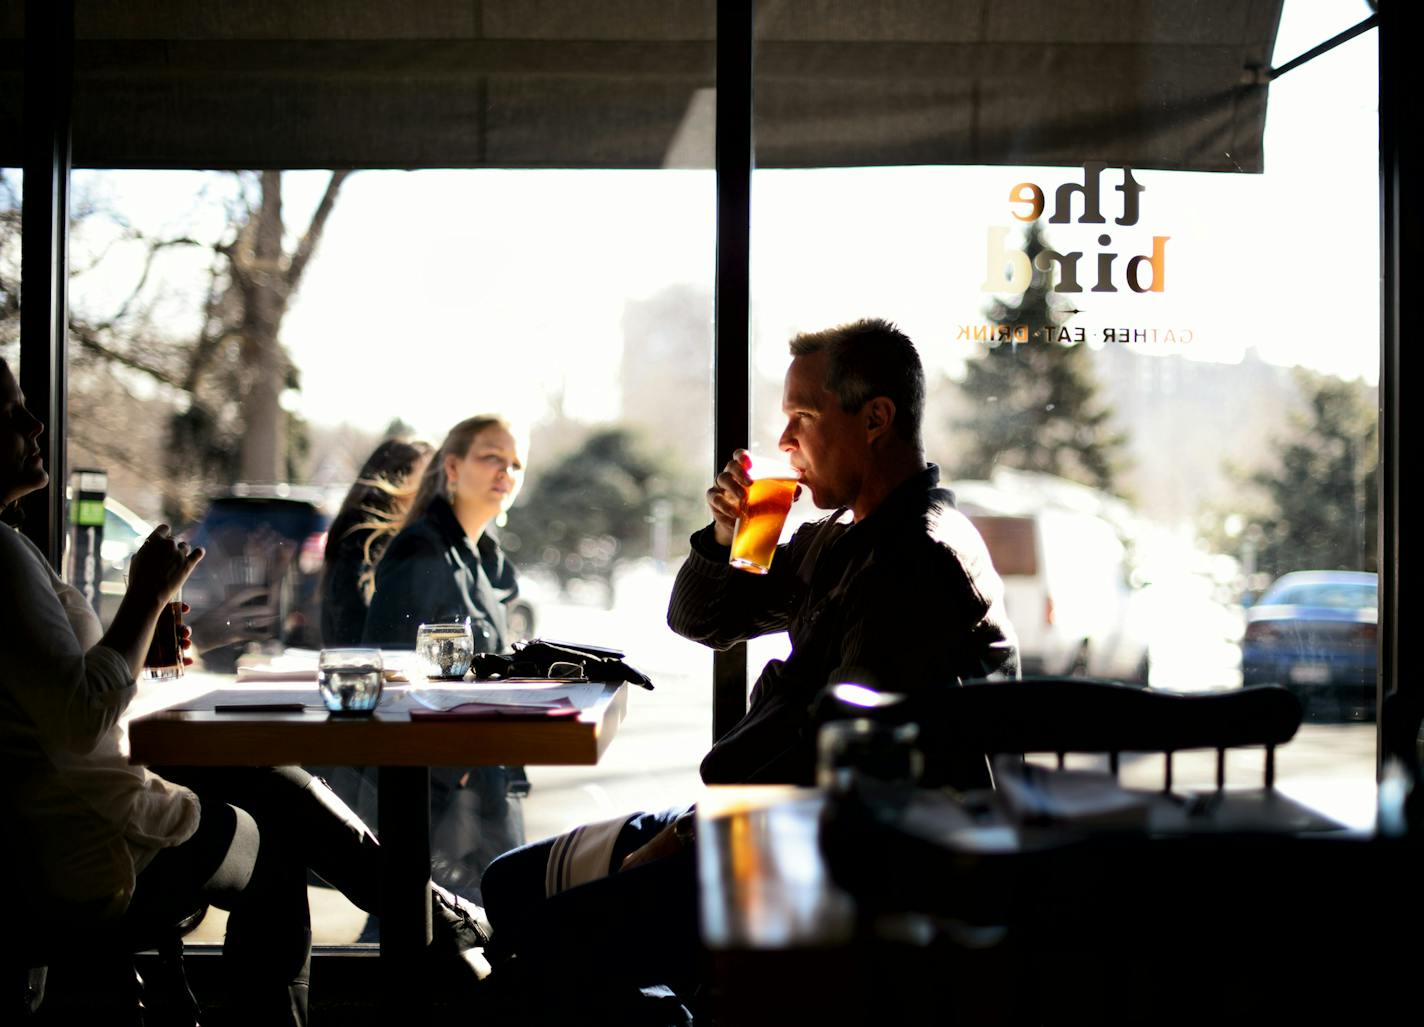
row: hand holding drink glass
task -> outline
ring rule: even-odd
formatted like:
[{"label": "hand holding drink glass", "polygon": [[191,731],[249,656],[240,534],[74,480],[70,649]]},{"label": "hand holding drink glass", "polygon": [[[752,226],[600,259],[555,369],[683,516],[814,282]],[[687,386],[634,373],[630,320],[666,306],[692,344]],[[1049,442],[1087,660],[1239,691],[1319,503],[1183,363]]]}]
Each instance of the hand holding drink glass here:
[{"label": "hand holding drink glass", "polygon": [[731,566],[761,575],[768,572],[790,508],[799,487],[799,472],[788,464],[765,457],[754,457],[739,449],[720,475],[708,495],[719,540],[731,546]]},{"label": "hand holding drink glass", "polygon": [[168,525],[159,525],[134,555],[127,577],[129,593],[143,599],[156,599],[162,603],[144,661],[144,676],[161,679],[181,676],[188,659],[182,653],[189,645],[190,629],[181,622],[186,607],[181,598],[181,586],[204,554],[202,548],[191,548],[186,542],[173,538]]},{"label": "hand holding drink glass", "polygon": [[182,676],[186,659],[182,653],[189,643],[190,629],[182,623],[182,615],[185,605],[181,600],[181,586],[162,608],[144,662],[144,676],[150,679],[168,679]]}]

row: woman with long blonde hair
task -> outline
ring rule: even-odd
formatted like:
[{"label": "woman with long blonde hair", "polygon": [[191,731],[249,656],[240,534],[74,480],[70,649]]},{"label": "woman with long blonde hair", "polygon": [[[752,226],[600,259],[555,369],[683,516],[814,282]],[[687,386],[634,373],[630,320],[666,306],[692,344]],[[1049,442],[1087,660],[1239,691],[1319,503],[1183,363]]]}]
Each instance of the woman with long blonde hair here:
[{"label": "woman with long blonde hair", "polygon": [[425,622],[471,621],[477,651],[503,651],[507,642],[506,606],[518,593],[516,574],[488,529],[512,504],[523,482],[525,450],[505,418],[488,413],[467,419],[452,428],[426,467],[400,531],[376,567],[375,589],[364,630],[364,642],[392,648],[413,648],[418,625]]},{"label": "woman with long blonde hair", "polygon": [[[517,576],[490,529],[512,505],[523,482],[526,449],[505,418],[483,414],[463,421],[453,427],[425,469],[403,526],[376,566],[375,590],[366,619],[363,643],[388,648],[413,648],[420,623],[469,621],[478,653],[508,651],[507,605],[518,595]],[[464,769],[435,768],[432,773],[432,854],[437,880],[477,901],[483,868],[496,856],[525,842],[521,798],[529,789],[522,767],[487,766]]]}]

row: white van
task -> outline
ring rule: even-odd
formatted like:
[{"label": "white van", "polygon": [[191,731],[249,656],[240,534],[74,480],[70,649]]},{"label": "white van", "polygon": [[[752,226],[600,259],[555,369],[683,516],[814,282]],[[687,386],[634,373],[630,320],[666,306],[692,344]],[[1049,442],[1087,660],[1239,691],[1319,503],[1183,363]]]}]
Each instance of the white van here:
[{"label": "white van", "polygon": [[1146,639],[1133,629],[1132,597],[1124,546],[1112,524],[1102,518],[1079,511],[1050,507],[1006,511],[977,504],[970,488],[958,504],[983,535],[994,564],[1004,583],[1007,613],[1018,634],[1023,675],[1080,675],[1147,684],[1151,662]]}]

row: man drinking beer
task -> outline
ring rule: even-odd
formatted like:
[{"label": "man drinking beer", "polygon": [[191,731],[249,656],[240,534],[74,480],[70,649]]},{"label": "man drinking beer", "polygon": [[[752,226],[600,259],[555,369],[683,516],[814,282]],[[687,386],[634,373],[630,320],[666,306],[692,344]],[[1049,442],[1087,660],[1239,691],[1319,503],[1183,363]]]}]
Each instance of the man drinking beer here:
[{"label": "man drinking beer", "polygon": [[[748,712],[705,756],[700,771],[706,783],[812,783],[815,771],[814,700],[827,684],[853,682],[901,692],[952,686],[962,679],[1017,672],[1015,637],[1003,610],[1002,585],[980,536],[938,482],[938,468],[925,462],[921,434],[925,389],[922,365],[909,338],[887,321],[867,320],[793,338],[782,403],[787,423],[778,443],[817,507],[836,512],[801,529],[774,553],[764,574],[731,566],[731,542],[751,484],[743,451],[735,453],[706,494],[713,522],[691,537],[691,551],[673,587],[667,620],[677,633],[719,649],[758,635],[787,630],[793,643],[790,656],[767,664],[752,691]],[[504,855],[485,874],[484,894],[500,953],[519,952],[525,968],[535,961],[565,968],[580,962],[588,928],[595,925],[604,951],[618,953],[625,985],[666,984],[684,993],[696,963],[695,875],[688,810],[672,810],[597,824]],[[953,765],[960,788],[990,784],[982,754],[967,754]],[[609,963],[599,963],[600,986],[611,986]]]},{"label": "man drinking beer", "polygon": [[[752,692],[747,716],[713,746],[700,767],[706,783],[812,783],[816,743],[809,708],[827,683],[856,682],[903,693],[1015,669],[1014,635],[1002,608],[1002,586],[978,532],[954,507],[952,494],[938,486],[938,468],[925,462],[921,435],[925,388],[921,364],[910,339],[886,321],[867,320],[793,338],[782,403],[787,422],[779,443],[817,507],[836,513],[801,530],[777,552],[765,577],[729,569],[727,550],[750,483],[738,451],[707,492],[713,523],[696,534],[672,592],[668,622],[679,634],[719,649],[758,635],[787,629],[793,643],[790,657],[767,664]],[[988,786],[987,772],[980,757],[961,768],[961,787]]]}]

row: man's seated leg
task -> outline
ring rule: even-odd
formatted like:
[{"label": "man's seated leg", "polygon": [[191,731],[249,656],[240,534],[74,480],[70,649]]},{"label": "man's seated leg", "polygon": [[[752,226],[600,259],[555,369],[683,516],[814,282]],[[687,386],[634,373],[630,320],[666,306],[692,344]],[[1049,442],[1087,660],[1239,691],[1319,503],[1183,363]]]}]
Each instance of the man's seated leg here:
[{"label": "man's seated leg", "polygon": [[[627,855],[651,841],[685,810],[678,808],[636,816],[622,825],[599,868],[601,876],[569,875],[566,869],[582,855],[578,841],[598,824],[517,849],[498,858],[485,873],[486,908],[496,936],[491,947],[497,966],[517,960],[521,979],[537,982],[546,970],[565,983],[585,974],[595,983],[625,990],[664,984],[685,995],[695,985],[698,947],[695,858],[691,848],[625,871],[618,870]],[[571,879],[572,886],[560,891],[559,883]]]}]

